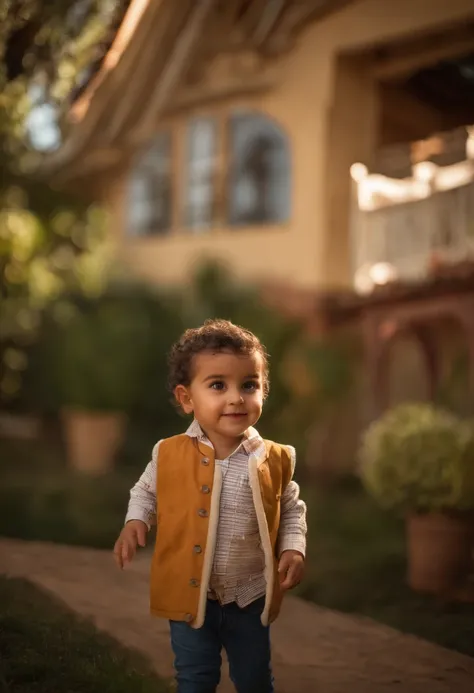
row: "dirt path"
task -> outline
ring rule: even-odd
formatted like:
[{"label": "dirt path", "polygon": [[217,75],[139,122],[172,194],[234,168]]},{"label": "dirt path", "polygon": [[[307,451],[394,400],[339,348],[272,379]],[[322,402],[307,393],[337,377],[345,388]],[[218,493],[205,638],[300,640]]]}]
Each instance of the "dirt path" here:
[{"label": "dirt path", "polygon": [[[288,598],[279,619],[273,628],[274,662],[277,693],[382,693],[398,691],[405,693],[471,693],[474,689],[474,660],[372,622],[321,609],[295,598]],[[114,566],[110,552],[37,543],[26,543],[0,539],[0,573],[28,578],[55,594],[77,612],[92,619],[99,628],[109,633],[126,646],[140,651],[150,658],[159,674],[165,677],[172,676],[172,657],[169,645],[167,623],[148,616],[148,572],[149,554],[142,553],[129,570],[120,573]],[[225,676],[219,692],[226,693],[233,691]]]}]

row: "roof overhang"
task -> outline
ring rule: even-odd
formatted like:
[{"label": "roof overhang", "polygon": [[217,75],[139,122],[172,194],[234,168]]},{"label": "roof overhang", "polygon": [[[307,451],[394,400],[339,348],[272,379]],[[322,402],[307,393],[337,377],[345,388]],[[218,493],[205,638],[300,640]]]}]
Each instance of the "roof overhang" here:
[{"label": "roof overhang", "polygon": [[[44,174],[62,183],[75,178],[86,177],[97,171],[118,164],[129,148],[134,149],[140,139],[148,136],[192,61],[205,52],[207,59],[237,45],[229,45],[228,35],[223,35],[223,41],[201,41],[205,27],[212,33],[212,26],[207,22],[228,20],[237,24],[235,34],[245,46],[261,52],[273,53],[291,45],[296,32],[310,21],[314,21],[357,0],[251,0],[174,0],[132,0],[112,43],[99,69],[71,108],[68,118],[68,133],[61,147],[45,159],[42,169]],[[155,77],[150,90],[150,71]],[[134,141],[129,138],[133,129]]]}]

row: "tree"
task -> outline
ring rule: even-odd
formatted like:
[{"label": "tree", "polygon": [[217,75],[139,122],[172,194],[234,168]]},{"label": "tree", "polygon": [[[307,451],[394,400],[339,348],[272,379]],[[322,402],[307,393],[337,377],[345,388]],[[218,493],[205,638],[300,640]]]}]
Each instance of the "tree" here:
[{"label": "tree", "polygon": [[20,390],[22,372],[27,366],[28,349],[36,337],[46,303],[74,285],[91,292],[99,289],[107,253],[102,241],[103,218],[100,211],[53,189],[34,174],[42,155],[32,147],[28,130],[29,114],[43,103],[51,104],[57,114],[60,128],[71,97],[83,86],[106,50],[127,2],[122,0],[0,0],[0,403],[11,403]]}]

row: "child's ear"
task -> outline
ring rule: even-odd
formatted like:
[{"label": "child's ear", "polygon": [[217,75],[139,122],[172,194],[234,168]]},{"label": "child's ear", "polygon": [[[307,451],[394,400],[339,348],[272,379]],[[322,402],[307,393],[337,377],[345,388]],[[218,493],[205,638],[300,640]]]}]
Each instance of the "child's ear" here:
[{"label": "child's ear", "polygon": [[187,388],[183,385],[178,385],[174,391],[174,395],[179,405],[183,411],[187,414],[191,414],[193,411],[193,404]]}]

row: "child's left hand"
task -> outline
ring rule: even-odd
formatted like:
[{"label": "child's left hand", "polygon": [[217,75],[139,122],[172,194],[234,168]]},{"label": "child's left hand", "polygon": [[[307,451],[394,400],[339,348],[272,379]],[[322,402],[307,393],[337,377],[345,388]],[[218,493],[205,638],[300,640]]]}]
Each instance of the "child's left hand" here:
[{"label": "child's left hand", "polygon": [[298,585],[302,580],[304,569],[304,556],[298,551],[292,550],[288,550],[283,552],[280,558],[278,570],[280,581],[280,588],[284,591],[292,589]]}]

